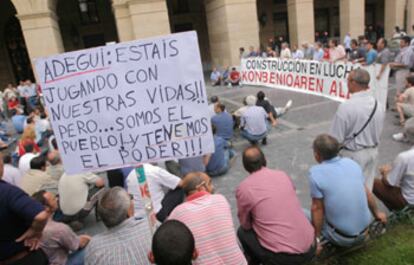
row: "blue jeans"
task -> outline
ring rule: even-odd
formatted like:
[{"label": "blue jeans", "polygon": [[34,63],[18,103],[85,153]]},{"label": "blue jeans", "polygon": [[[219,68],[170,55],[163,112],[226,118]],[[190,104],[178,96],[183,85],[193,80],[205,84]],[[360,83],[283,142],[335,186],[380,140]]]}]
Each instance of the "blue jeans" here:
[{"label": "blue jeans", "polygon": [[230,163],[229,162],[230,160],[235,154],[234,150],[230,148],[227,148],[224,153],[224,165],[221,169],[207,172],[209,176],[213,177],[215,176],[219,176],[223,175],[228,171],[230,167]]},{"label": "blue jeans", "polygon": [[[351,247],[360,243],[364,241],[365,239],[365,234],[362,234],[356,237],[349,237],[341,236],[343,235],[337,233],[334,228],[327,224],[326,219],[323,225],[321,233],[324,239],[328,240],[330,242],[335,245],[343,247]],[[311,212],[307,209],[303,209],[304,212],[309,221],[312,222]]]},{"label": "blue jeans", "polygon": [[251,142],[256,142],[261,140],[267,136],[267,131],[264,133],[260,135],[255,135],[251,134],[247,131],[246,130],[242,130],[241,132],[241,136],[247,140]]},{"label": "blue jeans", "polygon": [[66,265],[83,265],[84,263],[85,252],[84,248],[79,250],[78,250],[69,254],[68,259]]}]

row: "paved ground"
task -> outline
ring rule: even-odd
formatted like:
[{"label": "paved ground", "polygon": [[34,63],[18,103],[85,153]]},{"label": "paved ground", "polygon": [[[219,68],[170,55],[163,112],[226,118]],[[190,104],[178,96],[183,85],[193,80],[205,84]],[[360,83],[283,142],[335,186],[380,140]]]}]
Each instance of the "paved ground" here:
[{"label": "paved ground", "polygon": [[[310,208],[310,198],[307,179],[307,173],[310,167],[315,164],[311,147],[313,139],[320,133],[328,132],[331,120],[339,103],[320,97],[268,88],[247,86],[240,88],[221,87],[207,87],[209,96],[216,94],[231,112],[241,106],[243,98],[250,94],[255,94],[261,89],[275,106],[283,106],[289,99],[293,99],[293,108],[279,120],[279,127],[273,128],[268,138],[268,145],[263,147],[268,163],[268,167],[282,170],[292,177],[297,189],[297,193],[304,208]],[[241,154],[244,148],[248,146],[248,142],[239,138],[234,141],[234,146],[239,155],[230,171],[226,175],[213,179],[217,192],[225,195],[230,202],[235,224],[238,225],[235,195],[235,190],[238,185],[247,175],[243,168],[241,160]],[[391,135],[399,131],[398,127],[393,124],[396,119],[393,112],[387,112],[384,129],[379,151],[379,164],[390,162],[400,152],[409,148],[406,144],[398,143],[391,139]],[[103,229],[102,224],[96,224],[91,214],[85,227],[88,233],[94,234]]]}]

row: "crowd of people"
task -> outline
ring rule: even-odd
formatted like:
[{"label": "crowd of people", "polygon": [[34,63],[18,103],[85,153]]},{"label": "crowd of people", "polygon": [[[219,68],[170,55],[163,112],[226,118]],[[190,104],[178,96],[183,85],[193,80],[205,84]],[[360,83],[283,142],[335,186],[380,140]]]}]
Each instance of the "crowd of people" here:
[{"label": "crowd of people", "polygon": [[[412,149],[399,154],[392,165],[381,166],[377,176],[377,163],[378,147],[384,122],[385,109],[369,92],[370,74],[359,67],[348,74],[348,88],[352,98],[340,105],[334,116],[330,132],[315,137],[312,148],[316,164],[309,169],[308,176],[312,205],[309,210],[302,208],[293,183],[287,172],[273,169],[259,146],[259,141],[264,147],[268,142],[267,135],[293,104],[290,99],[284,107],[274,107],[263,91],[245,97],[244,106],[231,113],[217,96],[211,97],[210,112],[215,150],[212,154],[166,162],[164,168],[156,164],[143,164],[152,200],[153,208],[158,224],[157,230],[152,234],[141,195],[136,171],[131,167],[107,171],[101,174],[85,174],[69,175],[65,173],[47,113],[42,104],[40,88],[28,80],[15,89],[11,85],[2,93],[7,106],[3,111],[5,121],[10,116],[15,131],[20,135],[14,151],[5,143],[5,151],[0,162],[0,264],[157,264],[161,265],[218,264],[303,264],[312,260],[319,254],[326,242],[343,247],[351,247],[364,241],[368,235],[368,228],[372,222],[387,223],[387,217],[377,206],[374,195],[390,210],[400,210],[409,205],[414,205],[414,179],[410,169],[414,164],[414,153]],[[396,108],[403,130],[396,138],[414,144],[414,118],[404,120],[412,113],[414,77],[410,72],[414,59],[409,37],[401,37],[401,50],[394,61],[386,51],[386,39],[379,39],[377,45],[379,53],[373,52],[374,46],[370,41],[362,44],[350,39],[350,52],[333,40],[329,41],[329,60],[334,61],[352,57],[352,61],[369,64],[372,60],[405,72],[396,78],[404,78],[404,85],[397,89]],[[223,195],[215,194],[212,178],[226,174],[237,156],[232,146],[236,130],[250,145],[242,151],[242,161],[247,177],[236,187],[235,196],[240,227],[236,230],[232,217],[230,203]],[[279,56],[286,58],[322,56],[322,45],[303,45],[303,51],[284,42]],[[107,229],[94,236],[76,233],[83,228],[85,219],[95,208],[97,220],[101,220]],[[230,72],[225,76],[216,70],[216,85],[225,84],[240,85],[240,75]],[[279,53],[272,48],[265,55],[275,55]],[[250,56],[260,56],[251,47]]]}]

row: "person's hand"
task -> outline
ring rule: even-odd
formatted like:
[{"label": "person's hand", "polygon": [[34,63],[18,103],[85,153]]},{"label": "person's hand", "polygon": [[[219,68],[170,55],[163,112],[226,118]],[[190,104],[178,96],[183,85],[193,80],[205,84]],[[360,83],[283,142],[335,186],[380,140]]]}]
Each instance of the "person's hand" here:
[{"label": "person's hand", "polygon": [[91,236],[87,235],[80,235],[79,238],[79,248],[83,248],[87,246],[86,245],[90,242],[91,238]]},{"label": "person's hand", "polygon": [[390,68],[395,68],[396,63],[395,65],[395,63],[390,63],[388,64]]},{"label": "person's hand", "polygon": [[388,164],[386,165],[384,165],[379,168],[380,174],[383,176],[389,175],[388,174],[391,170],[392,169],[390,165]]},{"label": "person's hand", "polygon": [[375,215],[375,219],[381,222],[381,223],[386,224],[387,222],[387,217],[385,213],[383,212],[378,211]]},{"label": "person's hand", "polygon": [[24,234],[17,239],[16,238],[16,242],[24,242],[24,245],[30,249],[30,251],[36,250],[39,248],[40,244],[40,239],[42,235],[42,233],[34,230],[31,228],[29,228]]},{"label": "person's hand", "polygon": [[377,80],[380,80],[381,78],[381,74],[378,74],[376,77]]},{"label": "person's hand", "polygon": [[272,123],[272,127],[276,127],[277,125],[277,121],[275,119]]}]

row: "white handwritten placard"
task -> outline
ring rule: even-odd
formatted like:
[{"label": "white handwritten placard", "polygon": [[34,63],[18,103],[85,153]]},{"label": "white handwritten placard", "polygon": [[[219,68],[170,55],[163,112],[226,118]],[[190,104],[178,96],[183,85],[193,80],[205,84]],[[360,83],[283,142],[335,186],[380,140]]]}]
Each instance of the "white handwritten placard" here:
[{"label": "white handwritten placard", "polygon": [[207,104],[207,98],[196,32],[187,32],[66,53],[34,60],[45,102],[63,161],[65,170],[68,174],[99,171],[136,165],[141,163],[197,156],[214,152],[214,146]]}]

